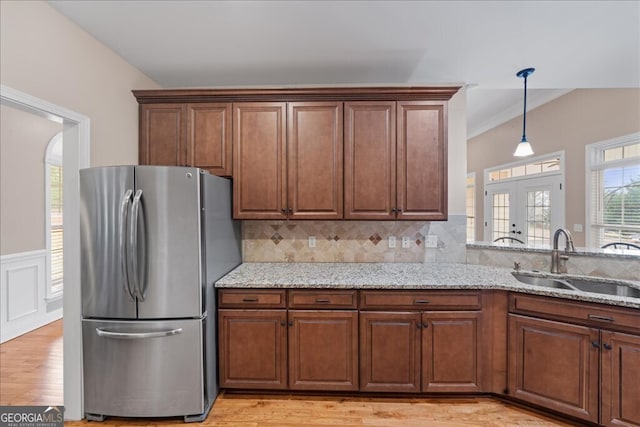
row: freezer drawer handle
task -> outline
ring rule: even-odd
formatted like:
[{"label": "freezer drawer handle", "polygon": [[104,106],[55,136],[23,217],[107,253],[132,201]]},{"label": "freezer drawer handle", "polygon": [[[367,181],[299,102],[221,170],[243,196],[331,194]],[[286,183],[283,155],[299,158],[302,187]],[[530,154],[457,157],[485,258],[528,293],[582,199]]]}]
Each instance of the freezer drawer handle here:
[{"label": "freezer drawer handle", "polygon": [[96,328],[96,332],[98,336],[107,338],[122,339],[142,339],[153,338],[166,337],[182,333],[182,328],[178,328],[169,330],[148,332],[133,332],[129,333],[123,332],[117,332],[105,330],[100,328]]},{"label": "freezer drawer handle", "polygon": [[130,202],[133,191],[129,188],[123,196],[120,207],[120,215],[119,246],[121,261],[121,268],[124,279],[123,281],[125,289],[130,298],[134,301],[135,295],[131,287],[131,284],[129,279],[127,263],[126,238],[127,226],[127,216]]}]

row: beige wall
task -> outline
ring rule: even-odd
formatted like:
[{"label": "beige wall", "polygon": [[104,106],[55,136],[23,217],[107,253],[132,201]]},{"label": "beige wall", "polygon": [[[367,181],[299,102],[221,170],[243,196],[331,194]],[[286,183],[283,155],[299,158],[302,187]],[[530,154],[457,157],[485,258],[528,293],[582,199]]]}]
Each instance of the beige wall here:
[{"label": "beige wall", "polygon": [[[537,156],[565,149],[566,220],[565,225],[573,232],[573,224],[580,224],[586,227],[585,203],[585,145],[618,137],[640,131],[640,89],[577,89],[527,113],[527,136]],[[476,235],[478,240],[482,240],[484,219],[483,208],[483,169],[502,164],[514,162],[513,152],[522,132],[522,116],[484,133],[468,141],[467,148],[467,171],[476,173]],[[585,246],[585,233],[574,232],[574,237],[578,246]]]},{"label": "beige wall", "polygon": [[137,163],[137,103],[131,92],[132,89],[149,89],[160,88],[157,84],[54,9],[45,2],[37,1],[4,1],[0,2],[0,80],[2,84],[89,117],[91,121],[91,166]]},{"label": "beige wall", "polygon": [[466,106],[466,96],[465,89],[463,86],[450,100],[448,106],[448,211],[449,215],[466,215],[466,167],[467,145],[466,137],[467,133]]},{"label": "beige wall", "polygon": [[[138,120],[137,103],[131,92],[132,89],[153,89],[159,86],[46,3],[39,1],[4,1],[0,2],[0,82],[4,85],[89,117],[91,122],[90,148],[91,166],[137,163]],[[42,153],[26,149],[28,145],[5,147],[4,132],[6,126],[13,129],[28,127],[27,116],[2,118],[3,135],[2,140],[2,241],[1,254],[44,248],[43,197],[33,196],[33,200],[40,204],[38,209],[18,209],[10,203],[24,197],[5,189],[4,185],[15,184],[15,180],[5,181],[5,160],[23,167],[21,175],[33,177],[34,181],[43,185],[42,170]],[[22,217],[32,226],[12,228],[13,220]],[[37,165],[33,160],[33,155],[40,161]],[[25,234],[13,233],[21,231]]]},{"label": "beige wall", "polygon": [[3,105],[0,108],[0,178],[0,193],[2,197],[0,208],[0,255],[45,249],[45,191],[44,160],[47,144],[54,135],[62,130],[62,125],[33,114]]}]

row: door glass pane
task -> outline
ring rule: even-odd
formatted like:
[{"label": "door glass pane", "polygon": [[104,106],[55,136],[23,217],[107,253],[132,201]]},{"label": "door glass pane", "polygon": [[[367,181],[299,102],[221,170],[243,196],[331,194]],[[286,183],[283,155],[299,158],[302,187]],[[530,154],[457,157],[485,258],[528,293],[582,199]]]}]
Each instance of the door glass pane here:
[{"label": "door glass pane", "polygon": [[493,223],[493,231],[492,240],[502,237],[509,236],[510,225],[509,210],[509,193],[494,193],[492,199]]},{"label": "door glass pane", "polygon": [[527,192],[527,240],[530,245],[546,246],[550,246],[550,236],[551,232],[550,219],[551,210],[550,201],[550,191],[546,190],[537,190]]}]

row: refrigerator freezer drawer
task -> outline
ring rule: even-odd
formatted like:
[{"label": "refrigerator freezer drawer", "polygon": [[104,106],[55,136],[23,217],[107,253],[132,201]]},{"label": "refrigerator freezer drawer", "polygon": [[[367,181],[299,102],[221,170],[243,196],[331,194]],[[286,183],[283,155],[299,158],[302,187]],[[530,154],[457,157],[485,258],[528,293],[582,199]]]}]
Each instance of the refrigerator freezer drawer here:
[{"label": "refrigerator freezer drawer", "polygon": [[203,342],[204,319],[165,321],[105,321],[84,319],[83,324],[83,341],[85,413],[98,416],[151,417],[183,416],[203,413],[209,403],[205,401],[204,383]]}]

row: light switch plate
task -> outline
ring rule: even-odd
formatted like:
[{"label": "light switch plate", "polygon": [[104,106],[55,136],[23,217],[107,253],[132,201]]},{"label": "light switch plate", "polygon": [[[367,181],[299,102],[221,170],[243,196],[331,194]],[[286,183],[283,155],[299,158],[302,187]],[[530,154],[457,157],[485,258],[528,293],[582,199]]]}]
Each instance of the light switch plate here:
[{"label": "light switch plate", "polygon": [[391,248],[396,248],[396,237],[394,236],[389,236],[388,239],[388,247]]},{"label": "light switch plate", "polygon": [[316,246],[316,237],[314,236],[309,236],[308,239],[308,244],[309,248],[315,248]]}]

